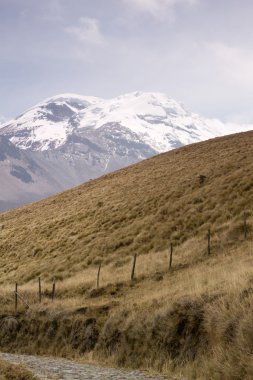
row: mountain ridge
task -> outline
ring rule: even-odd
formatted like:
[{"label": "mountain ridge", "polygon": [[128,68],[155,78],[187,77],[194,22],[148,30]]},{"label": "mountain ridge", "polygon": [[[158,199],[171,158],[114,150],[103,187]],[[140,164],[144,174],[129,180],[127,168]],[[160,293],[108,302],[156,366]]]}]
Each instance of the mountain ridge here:
[{"label": "mountain ridge", "polygon": [[45,99],[16,118],[0,126],[0,174],[2,179],[2,191],[0,197],[0,211],[4,211],[8,208],[44,198],[50,195],[67,189],[109,172],[132,164],[160,153],[192,143],[197,142],[243,129],[235,126],[228,127],[222,123],[216,120],[205,119],[187,110],[185,106],[162,93],[142,92],[134,92],[106,100],[99,98],[74,94],[62,94]]}]

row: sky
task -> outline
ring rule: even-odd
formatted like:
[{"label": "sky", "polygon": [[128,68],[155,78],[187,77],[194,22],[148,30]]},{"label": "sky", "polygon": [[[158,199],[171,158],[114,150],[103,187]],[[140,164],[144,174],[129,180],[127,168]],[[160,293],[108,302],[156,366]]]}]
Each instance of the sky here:
[{"label": "sky", "polygon": [[166,93],[170,97],[184,103],[188,109],[205,117],[218,118],[226,122],[253,123],[253,29],[252,24],[253,0],[4,0],[0,0],[0,122],[16,116],[45,98],[62,93],[74,93],[109,98],[133,91],[150,91]]}]

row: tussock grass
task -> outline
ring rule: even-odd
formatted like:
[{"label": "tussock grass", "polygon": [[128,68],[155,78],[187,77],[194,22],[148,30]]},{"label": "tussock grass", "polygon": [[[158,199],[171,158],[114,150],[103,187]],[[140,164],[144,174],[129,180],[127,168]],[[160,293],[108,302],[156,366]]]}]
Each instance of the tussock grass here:
[{"label": "tussock grass", "polygon": [[[253,339],[250,328],[252,322],[253,266],[253,218],[252,214],[253,196],[253,131],[192,145],[158,156],[35,204],[0,215],[1,234],[0,247],[0,304],[2,308],[0,319],[0,348],[22,352],[68,356],[81,355],[88,360],[98,360],[115,365],[156,370],[171,376],[181,376],[202,379],[253,379],[252,355]],[[8,317],[13,314],[14,301],[13,290],[17,280],[20,292],[30,305],[28,312],[20,301],[18,314],[11,323],[15,326],[14,335],[10,332]],[[130,282],[133,253],[138,253],[135,280]],[[174,246],[173,267],[169,272],[169,245],[172,240]],[[42,278],[43,302],[38,304],[38,275]],[[56,299],[54,303],[50,300],[53,276],[56,280]],[[207,256],[207,231],[211,228],[211,255]],[[244,239],[243,212],[247,213],[247,240]],[[101,262],[100,288],[96,290],[96,274]],[[207,176],[204,184],[199,183],[199,174]],[[236,356],[241,363],[235,365]]]},{"label": "tussock grass", "polygon": [[21,366],[13,365],[1,360],[0,361],[0,380],[36,380],[36,378],[27,370]]},{"label": "tussock grass", "polygon": [[[177,245],[195,236],[204,237],[210,225],[214,233],[223,223],[230,223],[236,218],[239,223],[243,211],[250,210],[253,198],[252,159],[252,148],[253,133],[249,132],[242,134],[234,135],[184,147],[142,162],[133,166],[105,176],[41,202],[0,215],[1,234],[0,247],[1,254],[0,263],[0,283],[17,280],[26,283],[41,274],[46,280],[56,276],[60,279],[65,279],[101,262],[103,265],[126,259],[134,253],[143,254],[158,252],[167,248],[170,239]],[[201,173],[206,175],[206,182],[200,186],[198,177]]]}]

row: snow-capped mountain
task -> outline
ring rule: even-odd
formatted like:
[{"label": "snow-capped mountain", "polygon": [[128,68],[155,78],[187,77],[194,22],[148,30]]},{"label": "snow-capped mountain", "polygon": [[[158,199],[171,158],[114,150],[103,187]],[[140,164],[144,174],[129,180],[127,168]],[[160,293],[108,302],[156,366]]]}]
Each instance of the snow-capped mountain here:
[{"label": "snow-capped mountain", "polygon": [[64,94],[47,99],[27,111],[15,119],[2,125],[0,129],[0,170],[1,180],[0,211],[20,204],[39,199],[74,186],[113,170],[123,167],[154,155],[183,145],[242,130],[243,128],[235,126],[229,128],[219,121],[203,119],[187,110],[183,105],[159,93],[149,93],[136,92],[108,100],[92,97],[69,94]]},{"label": "snow-capped mountain", "polygon": [[74,131],[74,122],[73,120],[80,111],[99,102],[99,99],[90,97],[84,97],[70,94],[66,94],[53,97],[38,104],[21,115],[14,120],[4,124],[1,129],[0,133],[9,137],[11,142],[18,147],[25,150],[30,149],[34,151],[42,151],[55,149],[61,146],[67,141],[67,137]]},{"label": "snow-capped mountain", "polygon": [[96,134],[106,126],[116,126],[126,128],[129,134],[135,135],[157,152],[163,152],[176,147],[209,138],[221,134],[215,125],[210,126],[207,121],[188,111],[179,103],[160,93],[146,93],[137,92],[120,96],[110,101],[92,97],[85,97],[69,94],[60,95],[48,99],[38,104],[17,118],[4,125],[1,134],[8,136],[13,144],[22,149],[30,149],[34,151],[39,151],[51,150],[63,146],[71,135],[89,135],[91,131]]}]

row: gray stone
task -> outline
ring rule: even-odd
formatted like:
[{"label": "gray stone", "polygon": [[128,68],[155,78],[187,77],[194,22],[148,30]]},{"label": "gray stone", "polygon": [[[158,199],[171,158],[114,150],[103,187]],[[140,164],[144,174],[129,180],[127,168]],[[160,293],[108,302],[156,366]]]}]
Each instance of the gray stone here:
[{"label": "gray stone", "polygon": [[80,364],[76,362],[62,359],[56,359],[41,357],[22,355],[4,354],[0,354],[0,358],[14,364],[22,364],[32,371],[34,375],[38,376],[42,380],[90,380],[152,380],[162,380],[162,377],[157,376],[153,377],[150,376],[138,371],[128,371],[117,369],[105,368],[87,364]]}]

